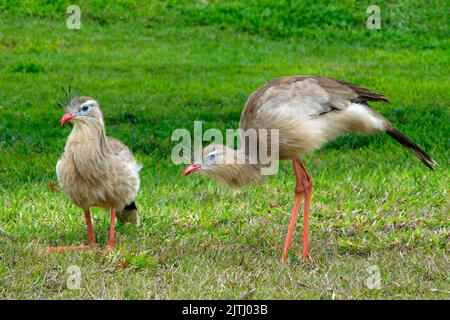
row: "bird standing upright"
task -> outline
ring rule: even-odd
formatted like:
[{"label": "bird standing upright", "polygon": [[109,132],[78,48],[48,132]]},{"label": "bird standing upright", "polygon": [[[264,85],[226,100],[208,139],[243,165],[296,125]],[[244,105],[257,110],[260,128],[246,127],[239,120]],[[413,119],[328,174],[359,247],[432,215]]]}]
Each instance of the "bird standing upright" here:
[{"label": "bird standing upright", "polygon": [[[379,132],[385,132],[411,151],[430,169],[437,163],[416,144],[400,132],[385,118],[369,106],[368,101],[388,102],[387,98],[380,94],[347,82],[319,76],[292,76],[272,80],[253,93],[246,102],[241,116],[240,127],[243,131],[253,129],[257,131],[257,139],[261,140],[260,133],[262,128],[266,130],[277,129],[279,137],[279,159],[292,159],[296,178],[295,199],[281,260],[286,263],[299,210],[304,200],[303,259],[309,258],[309,215],[312,190],[312,180],[300,159],[299,155],[318,149],[344,132],[352,132],[360,134],[373,134]],[[250,163],[238,164],[236,160],[249,157],[248,147],[234,150],[222,145],[208,145],[203,151],[202,162],[189,165],[184,171],[185,175],[198,171],[214,178],[225,185],[239,189],[248,183],[264,181],[260,171],[261,163]]]},{"label": "bird standing upright", "polygon": [[68,121],[73,121],[74,125],[66,143],[64,153],[57,163],[56,168],[58,181],[62,189],[73,203],[84,210],[89,239],[89,245],[61,247],[50,247],[48,251],[77,250],[88,249],[96,246],[90,214],[90,207],[101,207],[111,211],[110,226],[110,236],[105,253],[115,246],[114,235],[116,214],[119,221],[124,222],[139,223],[136,206],[134,201],[139,189],[140,182],[139,173],[141,166],[136,162],[127,146],[117,139],[106,136],[103,118],[99,105],[95,100],[89,97],[77,97],[72,99],[68,98],[65,107],[66,112],[61,120],[61,127]]}]

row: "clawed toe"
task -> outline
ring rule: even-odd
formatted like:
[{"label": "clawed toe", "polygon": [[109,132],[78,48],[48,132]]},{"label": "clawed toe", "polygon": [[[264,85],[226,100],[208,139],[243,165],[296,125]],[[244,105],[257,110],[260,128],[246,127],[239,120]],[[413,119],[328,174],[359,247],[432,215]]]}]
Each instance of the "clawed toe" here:
[{"label": "clawed toe", "polygon": [[88,250],[96,248],[98,245],[95,243],[89,243],[88,245],[70,246],[49,247],[48,247],[46,251],[47,253],[56,252],[69,251],[73,251]]},{"label": "clawed toe", "polygon": [[103,258],[109,253],[113,251],[114,251],[115,247],[115,244],[110,244],[112,243],[108,244],[105,248],[105,249],[102,254],[102,258]]}]

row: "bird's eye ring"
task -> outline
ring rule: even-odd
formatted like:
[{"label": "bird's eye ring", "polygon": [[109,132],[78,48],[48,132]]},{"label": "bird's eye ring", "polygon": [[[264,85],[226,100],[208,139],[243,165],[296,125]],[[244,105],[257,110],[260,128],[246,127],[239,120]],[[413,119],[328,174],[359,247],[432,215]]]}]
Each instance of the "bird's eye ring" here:
[{"label": "bird's eye ring", "polygon": [[81,111],[86,112],[89,110],[90,106],[88,105],[84,105],[83,107],[82,105]]}]

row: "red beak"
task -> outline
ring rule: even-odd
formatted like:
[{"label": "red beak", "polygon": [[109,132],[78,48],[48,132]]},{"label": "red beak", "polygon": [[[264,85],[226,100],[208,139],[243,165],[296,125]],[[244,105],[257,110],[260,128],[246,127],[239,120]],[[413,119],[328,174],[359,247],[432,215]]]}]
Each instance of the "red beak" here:
[{"label": "red beak", "polygon": [[63,126],[66,122],[70,121],[76,117],[76,116],[72,114],[67,112],[68,113],[65,113],[61,120],[61,126]]},{"label": "red beak", "polygon": [[184,176],[186,176],[192,173],[200,170],[201,169],[199,165],[192,164],[190,165],[184,170],[183,175]]}]

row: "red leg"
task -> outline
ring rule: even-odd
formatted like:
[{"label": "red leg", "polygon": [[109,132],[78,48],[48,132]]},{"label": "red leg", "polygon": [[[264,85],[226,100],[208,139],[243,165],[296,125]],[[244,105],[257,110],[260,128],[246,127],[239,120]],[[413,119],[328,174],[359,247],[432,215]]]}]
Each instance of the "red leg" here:
[{"label": "red leg", "polygon": [[287,262],[288,254],[292,239],[298,214],[301,204],[303,193],[300,182],[301,178],[301,168],[298,163],[296,159],[292,160],[294,168],[296,179],[295,197],[294,206],[291,215],[290,222],[283,251],[282,258],[282,262],[285,263]]},{"label": "red leg", "polygon": [[306,259],[309,257],[309,213],[311,196],[312,184],[310,177],[307,173],[305,168],[299,159],[292,160],[296,177],[296,187],[295,191],[296,195],[290,221],[282,256],[282,262],[286,264],[287,260],[288,254],[292,239],[298,214],[300,208],[303,195],[305,195],[304,224],[303,240],[304,240],[303,254],[303,258]]},{"label": "red leg", "polygon": [[113,250],[115,246],[115,239],[114,241],[115,233],[115,227],[116,211],[115,209],[111,209],[110,228],[110,236],[109,241],[107,245],[103,254],[104,257],[108,252],[109,252]]},{"label": "red leg", "polygon": [[90,214],[89,210],[86,210],[85,213],[85,218],[88,231],[89,241],[89,245],[94,246],[96,246],[96,244],[93,229]]},{"label": "red leg", "polygon": [[71,251],[78,250],[85,250],[90,249],[96,246],[91,219],[89,210],[85,210],[84,215],[85,213],[86,226],[87,226],[89,241],[89,245],[71,246],[51,247],[50,247],[46,250],[49,252],[56,251],[60,251],[73,250]]},{"label": "red leg", "polygon": [[310,207],[312,192],[312,180],[306,170],[303,164],[300,161],[300,163],[306,183],[305,188],[305,197],[304,214],[304,218],[303,241],[303,259],[306,260],[310,257],[309,250],[309,225]]}]

